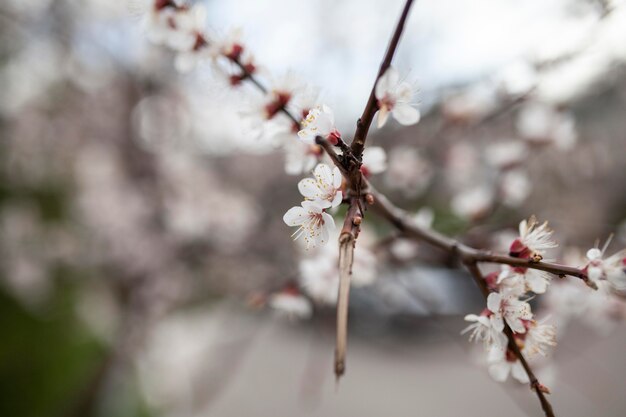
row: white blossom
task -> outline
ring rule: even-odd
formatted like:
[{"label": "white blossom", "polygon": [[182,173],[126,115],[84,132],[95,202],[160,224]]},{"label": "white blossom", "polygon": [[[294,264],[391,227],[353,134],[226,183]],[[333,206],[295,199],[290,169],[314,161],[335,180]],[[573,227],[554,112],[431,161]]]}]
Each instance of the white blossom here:
[{"label": "white blossom", "polygon": [[283,220],[288,226],[299,227],[293,234],[294,240],[304,235],[306,248],[324,245],[328,242],[330,233],[335,229],[334,219],[328,214],[324,210],[317,202],[309,201],[303,201],[300,206],[293,207],[287,211],[283,217]]},{"label": "white blossom", "polygon": [[552,239],[553,232],[548,226],[547,222],[539,224],[533,215],[529,220],[521,220],[519,227],[519,237],[514,240],[509,250],[511,256],[528,259],[542,260],[546,250],[554,248],[558,246]]},{"label": "white blossom", "polygon": [[434,175],[434,170],[428,159],[421,155],[419,151],[413,148],[402,146],[393,149],[389,155],[389,161],[387,170],[385,174],[385,184],[390,188],[400,190],[406,197],[415,197],[421,195],[427,188],[431,182]]},{"label": "white blossom", "polygon": [[519,297],[523,295],[528,291],[523,274],[515,273],[511,267],[507,265],[502,265],[500,273],[496,273],[496,277],[495,282],[498,292],[502,294],[506,294],[510,296]]},{"label": "white blossom", "polygon": [[364,176],[369,177],[370,175],[374,175],[379,174],[387,170],[387,156],[385,150],[381,147],[369,147],[364,150],[362,157],[362,165],[360,169]]},{"label": "white blossom", "polygon": [[298,175],[311,172],[319,161],[323,154],[321,147],[317,145],[306,144],[296,139],[296,135],[292,133],[288,133],[288,140],[284,142],[285,160],[285,172],[290,175]]},{"label": "white blossom", "polygon": [[493,192],[489,187],[483,186],[479,186],[462,191],[453,197],[451,204],[451,208],[454,213],[460,217],[464,218],[473,219],[479,218],[486,214],[491,209],[493,202]]},{"label": "white blossom", "polygon": [[307,319],[311,317],[313,313],[313,309],[311,303],[308,299],[297,292],[289,290],[285,290],[270,296],[268,303],[271,308],[290,319]]},{"label": "white blossom", "polygon": [[[544,271],[529,268],[517,267],[511,267],[507,265],[503,265],[502,270],[498,277],[497,283],[509,288],[515,285],[517,285],[517,290],[510,291],[508,292],[520,295],[528,291],[532,291],[536,294],[541,294],[545,293],[551,280],[550,274]],[[521,292],[519,292],[519,284],[521,284]],[[511,284],[514,280],[517,284]]]},{"label": "white blossom", "polygon": [[470,332],[469,341],[483,341],[485,347],[497,346],[501,349],[505,349],[507,342],[506,336],[503,332],[504,326],[502,320],[498,320],[496,316],[488,311],[486,312],[489,314],[483,314],[479,315],[471,314],[465,316],[464,320],[472,323],[460,333],[463,334]]},{"label": "white blossom", "polygon": [[587,273],[589,279],[596,282],[602,279],[608,280],[613,287],[618,291],[626,291],[626,250],[622,250],[603,260],[604,253],[609,242],[608,241],[604,249],[593,248],[588,251],[586,255],[588,262],[584,269]]},{"label": "white blossom", "polygon": [[577,139],[577,134],[575,125],[575,121],[572,115],[566,112],[557,110],[549,104],[537,102],[532,102],[525,105],[520,112],[517,121],[517,128],[523,138],[533,143],[546,144],[554,143],[558,148],[565,150],[570,149],[575,145]]},{"label": "white blossom", "polygon": [[230,59],[239,59],[245,50],[242,42],[243,32],[241,28],[234,28],[229,31],[227,35],[218,38],[217,36],[214,41],[215,47],[217,52],[222,55]]},{"label": "white blossom", "polygon": [[528,323],[528,327],[524,341],[523,353],[528,357],[532,357],[538,354],[546,357],[552,348],[556,346],[556,329],[554,325],[538,323],[537,321],[533,320]]},{"label": "white blossom", "polygon": [[324,138],[335,144],[341,136],[335,127],[335,123],[334,114],[331,108],[326,105],[322,105],[311,109],[306,117],[301,123],[302,128],[298,133],[298,135],[303,142],[310,144],[314,144],[317,136]]},{"label": "white blossom", "polygon": [[518,165],[526,159],[528,152],[526,144],[518,140],[507,140],[488,145],[485,150],[485,157],[488,163],[496,168],[505,169]]},{"label": "white blossom", "polygon": [[522,204],[527,198],[531,192],[532,186],[527,174],[523,169],[515,169],[507,171],[501,175],[500,182],[500,192],[502,196],[502,202],[508,206],[516,207]]},{"label": "white blossom", "polygon": [[311,109],[315,108],[318,104],[320,92],[319,88],[310,85],[306,85],[298,91],[299,95],[298,93],[294,98],[294,106],[297,110],[298,114],[303,118],[306,118]]},{"label": "white blossom", "polygon": [[416,224],[420,227],[426,229],[430,229],[432,226],[434,220],[435,214],[432,208],[428,207],[421,207],[418,211],[413,218]]},{"label": "white blossom", "polygon": [[390,66],[377,81],[375,89],[375,95],[378,102],[379,111],[378,114],[378,127],[383,127],[389,116],[389,112],[401,125],[411,125],[420,121],[420,112],[410,104],[414,94],[414,89],[412,85],[405,81],[401,81],[398,71]]},{"label": "white blossom", "polygon": [[156,44],[163,44],[177,51],[188,51],[194,46],[197,36],[197,31],[204,23],[206,16],[206,12],[203,5],[199,4],[195,4],[188,8],[171,5],[160,7],[155,4],[149,10],[143,20],[143,26],[147,36],[150,41]]},{"label": "white blossom", "polygon": [[[339,286],[338,249],[336,245],[327,245],[316,251],[313,256],[302,259],[299,264],[300,276],[300,282],[304,290],[316,301],[325,304],[332,305],[336,304]],[[351,285],[357,287],[371,285],[377,277],[377,258],[366,246],[359,245],[355,248],[352,272]],[[336,241],[333,236],[332,240]]]},{"label": "white blossom", "polygon": [[514,354],[508,350],[503,350],[496,347],[489,350],[487,362],[489,366],[488,369],[490,376],[495,380],[499,382],[503,382],[507,380],[509,374],[518,381],[525,384],[529,382],[529,378],[520,362]]},{"label": "white blossom", "polygon": [[489,294],[487,301],[487,307],[494,315],[496,320],[505,320],[512,330],[517,333],[524,333],[526,330],[523,320],[528,320],[532,319],[532,314],[530,306],[526,301],[523,301],[514,296],[507,294],[502,294],[495,292]]},{"label": "white blossom", "polygon": [[463,91],[458,92],[446,98],[442,104],[442,110],[445,117],[454,122],[463,123],[482,118],[492,111],[498,103],[495,89],[490,83],[480,83],[470,87]]},{"label": "white blossom", "polygon": [[179,52],[176,57],[175,62],[175,66],[178,71],[182,73],[186,73],[192,70],[203,60],[213,58],[214,50],[209,44],[204,32],[204,28],[206,20],[206,9],[200,4],[195,3],[189,11],[189,18],[184,20],[178,30],[188,34],[190,40],[184,45],[180,45],[176,48]]},{"label": "white blossom", "polygon": [[308,178],[301,180],[298,184],[298,188],[301,194],[308,200],[315,201],[318,206],[324,208],[335,207],[341,204],[343,197],[341,189],[342,180],[342,176],[337,166],[332,169],[327,164],[318,164],[313,171],[314,178]]}]

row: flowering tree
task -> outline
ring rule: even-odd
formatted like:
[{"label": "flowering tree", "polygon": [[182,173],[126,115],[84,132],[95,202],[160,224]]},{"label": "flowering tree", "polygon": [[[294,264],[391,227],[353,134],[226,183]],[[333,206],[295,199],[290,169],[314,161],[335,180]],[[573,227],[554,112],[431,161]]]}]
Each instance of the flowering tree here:
[{"label": "flowering tree", "polygon": [[[497,253],[472,247],[432,229],[432,213],[426,210],[413,217],[393,204],[370,184],[370,177],[386,170],[397,173],[392,186],[403,182],[403,172],[424,164],[419,153],[407,151],[389,161],[381,148],[367,146],[368,132],[376,116],[379,129],[392,119],[405,126],[420,122],[420,113],[414,104],[415,89],[392,64],[413,0],[406,1],[383,58],[367,102],[350,141],[337,129],[332,108],[318,102],[317,90],[300,82],[291,74],[274,80],[270,87],[264,82],[259,65],[236,31],[223,38],[208,35],[204,28],[205,12],[199,3],[190,5],[171,0],[151,0],[147,6],[143,23],[149,40],[170,47],[177,53],[175,67],[184,73],[207,61],[215,75],[234,88],[245,82],[255,86],[262,94],[252,98],[243,115],[260,136],[274,131],[274,140],[285,150],[287,174],[313,174],[296,184],[304,200],[283,214],[284,224],[296,228],[292,238],[303,241],[306,249],[318,248],[318,256],[301,264],[302,279],[299,284],[292,283],[268,296],[269,305],[295,317],[306,318],[313,313],[311,302],[337,304],[336,341],[334,370],[338,379],[345,371],[346,360],[349,293],[351,284],[366,285],[371,281],[373,266],[366,249],[357,250],[360,234],[370,210],[394,226],[405,240],[423,242],[447,254],[469,272],[485,299],[486,307],[482,312],[465,316],[471,341],[481,341],[484,346],[490,375],[497,381],[505,381],[509,375],[530,387],[537,396],[546,415],[553,416],[554,412],[547,396],[551,391],[538,380],[529,363],[537,355],[546,355],[556,344],[556,327],[536,318],[529,303],[530,299],[548,291],[553,276],[578,279],[577,285],[586,286],[608,297],[626,290],[626,250],[606,257],[608,243],[601,249],[596,245],[576,267],[546,261],[546,252],[557,247],[547,223],[540,223],[533,217],[519,223],[519,235],[508,240],[508,253]],[[528,140],[528,145],[512,142],[490,147],[484,156],[498,179],[488,184],[466,184],[463,177],[470,149],[457,150],[455,177],[458,191],[450,203],[453,211],[472,220],[486,216],[497,202],[513,204],[525,198],[529,187],[523,164],[530,154],[529,147],[546,143],[567,148],[575,139],[572,117],[565,111],[530,102],[519,115],[518,127]],[[507,103],[495,107],[486,99],[481,111],[480,96],[469,94],[449,98],[442,110],[446,117],[457,122],[484,123],[529,98],[531,88],[516,95]],[[335,219],[341,205],[347,207],[337,235]],[[429,170],[423,167],[415,177],[428,183]],[[481,265],[498,264],[499,270],[484,274]],[[328,244],[338,240],[338,246]]]}]

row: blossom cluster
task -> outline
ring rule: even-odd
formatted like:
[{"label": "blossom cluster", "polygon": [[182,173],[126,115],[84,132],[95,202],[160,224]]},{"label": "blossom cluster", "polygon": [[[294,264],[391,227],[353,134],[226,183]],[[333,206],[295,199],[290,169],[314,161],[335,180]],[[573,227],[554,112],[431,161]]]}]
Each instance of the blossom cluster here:
[{"label": "blossom cluster", "polygon": [[[479,315],[469,314],[464,319],[472,323],[463,332],[470,332],[470,341],[482,341],[486,351],[490,375],[497,381],[505,381],[509,374],[520,382],[525,383],[529,382],[528,377],[505,335],[505,324],[510,328],[515,343],[525,357],[531,359],[538,355],[546,356],[556,344],[556,328],[552,325],[537,321],[529,304],[530,294],[545,294],[550,282],[550,275],[546,272],[526,267],[512,267],[503,264],[499,272],[492,272],[485,277],[485,283],[490,292],[487,299],[487,307]],[[553,232],[548,228],[547,223],[539,224],[533,216],[531,219],[522,221],[519,226],[519,235],[510,245],[510,256],[536,262],[542,260],[546,251],[558,246],[552,239]]]},{"label": "blossom cluster", "polygon": [[[556,326],[536,320],[529,303],[533,294],[545,294],[551,282],[550,273],[529,267],[501,265],[500,271],[493,272],[485,276],[485,284],[490,292],[487,299],[487,307],[479,315],[473,314],[466,315],[465,320],[472,323],[461,333],[470,333],[470,341],[482,341],[486,351],[490,375],[497,381],[505,381],[509,374],[522,383],[528,383],[528,378],[505,333],[505,323],[510,328],[513,339],[522,354],[531,360],[538,355],[546,356],[556,344]],[[626,249],[608,257],[604,256],[609,242],[601,249],[595,247],[589,250],[580,270],[586,274],[588,286],[600,290],[590,293],[578,282],[570,284],[575,289],[563,284],[559,285],[559,293],[551,293],[550,299],[552,304],[569,306],[573,303],[577,305],[577,312],[585,311],[590,315],[594,314],[598,323],[606,321],[603,316],[610,315],[609,310],[615,312],[615,307],[624,309],[621,304],[615,302],[609,295],[611,291],[620,293],[626,290]],[[523,220],[519,226],[519,234],[509,245],[509,256],[526,260],[531,264],[543,261],[546,251],[558,247],[552,238],[553,231],[548,228],[547,222],[540,223],[532,216],[529,220]]]},{"label": "blossom cluster", "polygon": [[[211,36],[204,30],[206,13],[201,4],[188,5],[177,0],[149,0],[144,19],[144,28],[151,42],[169,47],[176,52],[175,68],[181,72],[187,72],[206,62],[214,73],[234,88],[249,80],[261,91],[262,96],[251,97],[242,113],[256,137],[271,136],[271,143],[283,149],[285,154],[285,170],[288,175],[313,174],[297,183],[304,201],[286,212],[282,219],[287,225],[297,227],[292,236],[296,239],[302,238],[306,249],[324,246],[334,236],[335,224],[331,212],[342,203],[345,192],[341,173],[337,167],[331,168],[324,160],[322,149],[317,143],[319,137],[337,146],[343,138],[336,126],[333,110],[327,105],[318,103],[319,90],[299,81],[291,72],[280,78],[270,78],[271,87],[267,88],[259,82],[263,73],[256,61],[242,40],[242,33],[238,30],[231,31],[226,37]],[[337,279],[327,279],[336,272],[336,253],[322,250],[315,256],[301,262],[302,281],[300,286],[291,284],[268,299],[270,306],[291,316],[308,317],[311,313],[310,305],[298,287],[303,287],[315,301],[329,303],[336,301]],[[378,128],[383,127],[391,116],[402,125],[410,125],[419,122],[420,114],[412,102],[415,92],[415,86],[403,79],[395,68],[390,67],[378,79],[375,88],[378,112]],[[382,147],[368,147],[363,153],[360,171],[366,178],[387,170],[387,155]],[[365,285],[373,280],[372,261],[375,257],[366,250],[360,250],[355,257],[355,270],[360,263],[368,266],[360,272],[354,282]]]}]

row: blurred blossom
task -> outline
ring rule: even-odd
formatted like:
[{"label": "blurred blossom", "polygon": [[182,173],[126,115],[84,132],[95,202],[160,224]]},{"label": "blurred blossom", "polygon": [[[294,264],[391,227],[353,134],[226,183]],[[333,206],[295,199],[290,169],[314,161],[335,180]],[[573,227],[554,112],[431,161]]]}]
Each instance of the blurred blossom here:
[{"label": "blurred blossom", "polygon": [[503,198],[502,202],[506,205],[516,207],[523,203],[531,193],[532,185],[525,170],[517,169],[503,173],[500,179],[500,192]]},{"label": "blurred blossom", "polygon": [[520,141],[512,140],[506,140],[504,141],[500,141],[487,145],[485,151],[485,157],[487,162],[497,168],[505,169],[519,164],[526,159],[528,152],[526,146],[526,144]]},{"label": "blurred blossom", "polygon": [[536,69],[529,63],[521,60],[512,63],[504,67],[496,76],[496,80],[500,87],[507,94],[511,96],[516,96],[526,94],[534,88],[537,82],[538,75]]},{"label": "blurred blossom", "polygon": [[[319,249],[313,254],[300,260],[299,265],[301,285],[305,292],[317,302],[324,304],[335,305],[337,298],[339,285],[338,250],[337,244],[329,244]],[[355,248],[351,284],[355,286],[366,286],[371,284],[377,279],[377,262],[375,254],[367,248],[367,243],[360,240],[362,236],[367,235],[366,231],[359,236],[359,246]],[[330,242],[338,242],[337,237],[331,238]]]},{"label": "blurred blossom", "polygon": [[322,148],[318,145],[312,145],[301,142],[297,138],[297,136],[292,133],[288,132],[284,135],[285,159],[285,172],[290,175],[300,175],[310,173],[324,155]]},{"label": "blurred blossom", "polygon": [[405,147],[396,147],[391,150],[388,160],[388,167],[385,177],[385,183],[387,187],[400,191],[407,197],[416,197],[422,194],[430,184],[434,174],[433,168],[428,160],[423,157],[417,149]]},{"label": "blurred blossom", "polygon": [[271,295],[268,303],[277,313],[293,320],[296,319],[310,319],[313,313],[313,308],[310,301],[295,289],[287,289],[278,293]]},{"label": "blurred blossom", "polygon": [[573,116],[569,113],[557,110],[552,106],[545,103],[537,102],[530,102],[521,109],[518,117],[516,126],[521,136],[530,142],[536,144],[553,144],[558,148],[564,150],[571,149],[576,143],[578,137]]},{"label": "blurred blossom", "polygon": [[626,301],[622,298],[611,293],[609,289],[609,284],[605,281],[598,282],[599,290],[595,291],[575,280],[567,279],[554,284],[553,290],[547,293],[547,307],[558,323],[558,328],[563,329],[572,320],[579,320],[597,332],[606,335],[616,328],[626,316]]},{"label": "blurred blossom", "polygon": [[476,120],[486,115],[496,106],[497,102],[496,92],[493,86],[487,83],[483,83],[472,86],[463,91],[457,92],[444,99],[442,110],[444,116],[452,122],[464,123]]},{"label": "blurred blossom", "polygon": [[372,146],[365,149],[362,156],[362,162],[361,171],[366,177],[382,173],[387,170],[387,156],[384,148]]},{"label": "blurred blossom", "polygon": [[492,191],[488,187],[480,186],[459,192],[452,198],[451,205],[452,211],[458,216],[467,219],[474,220],[482,217],[491,209],[494,197]]},{"label": "blurred blossom", "polygon": [[448,182],[453,189],[458,189],[475,183],[477,178],[477,173],[481,168],[478,151],[474,146],[464,142],[460,142],[452,145],[448,150],[445,168],[446,168],[446,178]]},{"label": "blurred blossom", "polygon": [[171,94],[169,95],[155,95],[146,97],[140,100],[134,109],[132,114],[134,127],[139,137],[146,146],[151,149],[168,148],[175,148],[188,134],[190,127],[189,116],[185,102]]},{"label": "blurred blossom", "polygon": [[259,217],[252,201],[245,195],[222,185],[218,179],[213,177],[210,171],[202,167],[203,160],[188,154],[170,152],[159,154],[159,162],[166,192],[164,196],[165,220],[168,227],[174,236],[184,239],[207,239],[224,249],[236,247],[252,234]]}]

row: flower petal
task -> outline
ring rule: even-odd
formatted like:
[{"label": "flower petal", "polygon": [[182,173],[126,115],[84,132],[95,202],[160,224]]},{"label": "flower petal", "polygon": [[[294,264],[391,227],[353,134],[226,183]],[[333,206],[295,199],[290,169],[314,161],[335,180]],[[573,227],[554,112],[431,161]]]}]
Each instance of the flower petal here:
[{"label": "flower petal", "polygon": [[528,376],[519,360],[518,359],[511,367],[511,373],[512,377],[513,377],[521,383],[525,384],[529,383],[529,379]]},{"label": "flower petal", "polygon": [[418,123],[420,119],[420,112],[415,108],[407,104],[397,103],[392,112],[393,117],[402,125],[410,125]]},{"label": "flower petal", "polygon": [[495,380],[499,382],[504,382],[507,378],[511,368],[509,364],[505,361],[501,361],[490,365],[488,370],[491,377]]},{"label": "flower petal", "polygon": [[311,178],[307,178],[302,180],[298,184],[298,189],[302,195],[306,198],[313,199],[320,197],[320,191],[317,185],[316,181]]},{"label": "flower petal", "polygon": [[331,186],[333,183],[333,174],[331,169],[328,165],[324,164],[318,164],[314,170],[314,176],[319,180],[326,186]]},{"label": "flower petal", "polygon": [[397,70],[393,67],[389,67],[378,80],[376,84],[375,93],[376,98],[380,100],[398,84],[399,78],[399,74]]},{"label": "flower petal", "polygon": [[286,212],[283,217],[283,221],[289,226],[299,226],[308,220],[309,214],[307,210],[299,206],[295,206],[297,207],[293,207]]},{"label": "flower petal", "polygon": [[495,313],[499,312],[502,300],[502,296],[498,293],[493,292],[495,293],[490,293],[487,300],[487,305],[488,309],[494,313]]},{"label": "flower petal", "polygon": [[362,159],[363,164],[371,174],[378,174],[384,172],[387,168],[387,157],[386,153],[383,148],[379,147],[370,147],[365,149]]},{"label": "flower petal", "polygon": [[388,109],[385,105],[379,109],[379,110],[377,118],[377,126],[378,128],[382,128],[386,123],[388,119],[389,113]]},{"label": "flower petal", "polygon": [[332,184],[335,189],[337,189],[341,186],[342,180],[342,176],[340,171],[338,167],[334,167],[333,172],[333,180]]},{"label": "flower petal", "polygon": [[340,205],[342,203],[343,199],[342,191],[337,191],[337,192],[335,195],[335,196],[330,204],[330,207],[336,207]]}]

